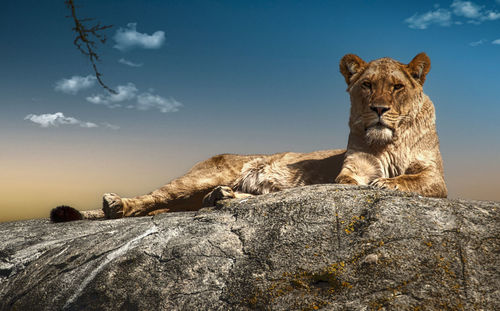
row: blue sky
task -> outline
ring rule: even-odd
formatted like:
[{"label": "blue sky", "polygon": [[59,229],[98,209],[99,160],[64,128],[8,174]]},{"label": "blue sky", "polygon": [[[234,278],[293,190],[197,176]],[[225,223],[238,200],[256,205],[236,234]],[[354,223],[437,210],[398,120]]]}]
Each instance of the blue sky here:
[{"label": "blue sky", "polygon": [[[80,208],[97,208],[103,192],[113,191],[128,196],[148,191],[181,174],[195,162],[217,153],[263,153],[344,148],[347,142],[349,101],[344,80],[338,71],[338,62],[345,53],[354,53],[367,60],[388,56],[406,63],[423,50],[430,56],[432,64],[424,89],[435,105],[448,186],[452,197],[498,200],[500,146],[498,137],[500,109],[499,79],[500,65],[500,1],[207,1],[79,1],[78,15],[114,25],[107,31],[108,43],[97,47],[102,60],[98,65],[106,84],[121,92],[117,95],[107,94],[95,81],[90,63],[72,44],[74,36],[68,10],[62,1],[11,1],[4,4],[0,16],[0,27],[3,41],[0,53],[3,73],[0,77],[0,141],[5,149],[0,155],[4,168],[1,195],[10,198],[0,202],[0,219],[40,217],[55,204],[73,204]],[[37,207],[25,208],[37,201]]]}]

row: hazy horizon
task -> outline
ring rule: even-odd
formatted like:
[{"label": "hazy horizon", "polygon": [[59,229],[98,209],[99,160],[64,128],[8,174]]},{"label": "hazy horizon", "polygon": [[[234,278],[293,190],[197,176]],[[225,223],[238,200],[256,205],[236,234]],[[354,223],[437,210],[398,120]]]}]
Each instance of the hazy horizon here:
[{"label": "hazy horizon", "polygon": [[256,1],[246,2],[222,1],[77,1],[79,18],[89,17],[113,27],[106,32],[108,41],[97,49],[102,60],[98,65],[105,83],[119,92],[115,95],[108,94],[96,83],[90,63],[73,45],[72,21],[63,1],[42,2],[31,0],[6,3],[0,15],[3,44],[0,55],[4,61],[1,81],[0,150],[0,221],[47,217],[52,207],[64,204],[80,209],[100,208],[102,193],[113,192],[125,197],[147,193],[184,173],[197,162],[219,153],[270,153],[287,151],[308,152],[316,150],[346,148],[348,131],[349,97],[337,64],[344,54],[353,53],[367,61],[388,56],[407,64],[419,52],[426,52],[431,60],[431,69],[423,89],[435,105],[449,197],[500,201],[500,143],[499,139],[500,91],[498,87],[500,66],[500,1],[420,1],[416,3],[385,1]]}]

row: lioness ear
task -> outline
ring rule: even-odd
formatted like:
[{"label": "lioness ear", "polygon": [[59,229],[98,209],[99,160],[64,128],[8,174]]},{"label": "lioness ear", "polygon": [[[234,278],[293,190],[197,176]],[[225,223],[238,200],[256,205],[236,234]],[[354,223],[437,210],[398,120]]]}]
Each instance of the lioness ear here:
[{"label": "lioness ear", "polygon": [[341,59],[340,64],[340,71],[344,77],[346,82],[349,86],[350,80],[353,75],[359,72],[365,67],[366,63],[366,62],[356,55],[352,54],[347,54]]},{"label": "lioness ear", "polygon": [[426,76],[430,69],[430,60],[428,56],[424,53],[422,52],[413,58],[413,59],[407,66],[409,72],[411,76],[415,79],[422,85],[424,84],[426,77]]}]

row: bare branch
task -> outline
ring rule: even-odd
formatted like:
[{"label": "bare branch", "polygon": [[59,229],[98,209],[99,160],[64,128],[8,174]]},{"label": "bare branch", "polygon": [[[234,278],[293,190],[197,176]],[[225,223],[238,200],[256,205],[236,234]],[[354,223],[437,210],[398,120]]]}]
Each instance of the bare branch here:
[{"label": "bare branch", "polygon": [[90,18],[78,19],[76,15],[76,8],[74,0],[64,0],[67,7],[71,12],[71,16],[67,16],[68,18],[72,18],[76,26],[71,29],[76,32],[76,37],[73,43],[82,54],[88,57],[94,70],[96,79],[101,86],[108,91],[114,94],[118,93],[106,85],[101,78],[102,74],[98,70],[96,62],[101,60],[95,50],[97,48],[95,39],[99,40],[103,44],[105,43],[107,38],[101,32],[114,26],[111,25],[101,26],[100,22],[93,26],[88,28],[84,23],[95,19]]}]

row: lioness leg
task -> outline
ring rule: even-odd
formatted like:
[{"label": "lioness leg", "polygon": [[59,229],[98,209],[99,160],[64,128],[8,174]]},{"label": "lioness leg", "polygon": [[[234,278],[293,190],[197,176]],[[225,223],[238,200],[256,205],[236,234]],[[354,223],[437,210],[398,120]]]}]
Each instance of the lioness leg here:
[{"label": "lioness leg", "polygon": [[202,206],[205,207],[210,207],[215,205],[217,201],[234,198],[246,198],[254,196],[251,194],[240,192],[234,191],[231,187],[225,186],[218,186],[209,193],[203,198]]},{"label": "lioness leg", "polygon": [[447,198],[447,189],[442,175],[436,173],[431,170],[425,170],[425,171],[413,174],[405,174],[391,178],[378,178],[373,181],[371,185],[382,188],[394,189],[402,191],[418,193],[418,194],[430,197],[436,197]]},{"label": "lioness leg", "polygon": [[393,189],[407,192],[411,192],[430,197],[447,197],[447,191],[442,172],[431,162],[422,163],[418,162],[413,163],[406,171],[405,174],[393,177],[384,177],[384,173],[381,162],[376,158],[369,154],[358,152],[347,156],[342,169],[335,182],[339,183],[365,185],[370,185],[380,188]]},{"label": "lioness leg", "polygon": [[116,218],[134,216],[140,216],[156,214],[160,212],[191,211],[201,209],[203,199],[211,190],[220,185],[232,185],[239,176],[242,168],[245,163],[255,158],[257,156],[245,156],[225,154],[213,157],[196,165],[185,175],[172,181],[164,186],[146,195],[140,196],[133,198],[121,198],[117,195],[112,193],[108,193],[103,196],[103,210],[107,218]]}]

